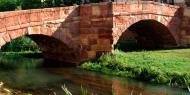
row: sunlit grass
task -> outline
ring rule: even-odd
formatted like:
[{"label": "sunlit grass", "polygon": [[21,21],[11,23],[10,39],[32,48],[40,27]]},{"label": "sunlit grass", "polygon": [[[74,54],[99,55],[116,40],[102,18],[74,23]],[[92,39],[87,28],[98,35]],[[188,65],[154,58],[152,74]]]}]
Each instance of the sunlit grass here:
[{"label": "sunlit grass", "polygon": [[[160,83],[167,84],[173,86],[187,87],[187,85],[185,85],[190,83],[190,49],[177,49],[175,50],[165,50],[149,51],[129,52],[121,52],[123,51],[116,50],[109,54],[106,54],[102,56],[96,61],[88,61],[81,65],[81,68],[94,71],[101,72],[106,73],[104,74],[109,74],[137,79],[156,83]],[[184,78],[186,80],[186,84],[184,80]]]}]

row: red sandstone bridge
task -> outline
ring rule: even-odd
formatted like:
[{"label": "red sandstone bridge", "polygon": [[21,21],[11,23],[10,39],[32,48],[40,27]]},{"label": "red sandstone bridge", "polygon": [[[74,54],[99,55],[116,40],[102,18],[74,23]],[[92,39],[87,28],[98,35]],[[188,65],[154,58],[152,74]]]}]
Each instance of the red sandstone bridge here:
[{"label": "red sandstone bridge", "polygon": [[136,38],[145,47],[150,46],[163,47],[161,48],[171,47],[186,46],[190,45],[190,16],[187,10],[184,11],[184,8],[177,6],[148,1],[143,1],[139,2],[119,2],[91,4],[87,4],[79,6],[38,9],[7,12],[0,12],[0,46],[2,46],[8,42],[16,38],[21,36],[26,35],[36,42],[42,50],[45,58],[50,59],[72,63],[79,63],[83,61],[95,58],[105,52],[111,52],[114,45],[123,40],[130,38]]}]

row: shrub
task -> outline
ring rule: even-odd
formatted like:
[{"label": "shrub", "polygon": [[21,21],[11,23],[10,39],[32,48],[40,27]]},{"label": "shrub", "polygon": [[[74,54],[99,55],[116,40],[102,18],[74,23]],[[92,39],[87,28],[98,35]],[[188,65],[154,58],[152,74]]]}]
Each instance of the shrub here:
[{"label": "shrub", "polygon": [[41,4],[42,6],[41,0],[21,0],[21,5],[22,9],[30,9],[41,8]]},{"label": "shrub", "polygon": [[40,51],[40,49],[38,47],[30,38],[23,36],[24,37],[20,37],[14,40],[13,40],[10,42],[1,47],[1,51],[6,52],[13,52],[28,51]]},{"label": "shrub", "polygon": [[11,11],[16,9],[17,7],[17,0],[0,0],[0,11]]}]

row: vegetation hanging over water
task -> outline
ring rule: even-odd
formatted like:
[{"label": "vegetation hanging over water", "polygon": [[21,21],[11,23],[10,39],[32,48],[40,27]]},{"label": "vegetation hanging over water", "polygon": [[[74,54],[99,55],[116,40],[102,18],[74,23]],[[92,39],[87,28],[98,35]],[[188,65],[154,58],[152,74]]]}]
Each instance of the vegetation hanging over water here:
[{"label": "vegetation hanging over water", "polygon": [[20,37],[14,40],[13,40],[10,42],[1,47],[0,51],[5,52],[19,52],[28,51],[39,52],[40,50],[40,49],[34,41],[33,41],[29,38],[25,36],[21,37]]},{"label": "vegetation hanging over water", "polygon": [[173,86],[178,86],[183,88],[188,86],[190,83],[190,70],[189,72],[190,64],[190,49],[180,49],[176,50],[166,50],[150,51],[130,52],[124,52],[117,50],[113,51],[113,53],[106,54],[100,57],[98,60],[94,61],[90,61],[86,62],[80,66],[80,67],[84,69],[103,73],[108,74],[120,76],[132,78],[140,80],[142,80],[155,83],[166,84]]}]

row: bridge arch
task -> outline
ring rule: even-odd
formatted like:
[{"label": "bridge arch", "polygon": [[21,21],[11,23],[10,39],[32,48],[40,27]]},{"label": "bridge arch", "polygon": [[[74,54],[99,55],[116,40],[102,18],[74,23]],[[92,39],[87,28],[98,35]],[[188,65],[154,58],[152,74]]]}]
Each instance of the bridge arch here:
[{"label": "bridge arch", "polygon": [[131,25],[123,32],[122,31],[120,35],[118,35],[118,38],[114,39],[117,41],[115,41],[116,43],[114,44],[117,44],[123,41],[128,40],[133,40],[139,46],[144,49],[149,49],[166,48],[173,47],[177,46],[177,42],[175,38],[171,32],[168,28],[168,27],[161,23],[156,20],[151,19],[147,19],[145,20],[141,20],[136,22]]},{"label": "bridge arch", "polygon": [[[1,42],[0,47],[4,46],[7,43],[12,41],[13,40],[23,36],[26,36],[30,38],[38,45],[41,50],[43,54],[44,59],[50,61],[54,61],[58,62],[58,61],[67,63],[65,64],[68,65],[74,65],[78,62],[79,58],[77,54],[79,54],[79,51],[75,49],[73,49],[72,45],[70,45],[64,41],[66,41],[72,43],[72,42],[68,40],[69,39],[68,36],[62,36],[60,39],[61,33],[65,34],[66,31],[60,30],[58,29],[54,31],[48,31],[53,29],[45,29],[41,26],[36,26],[34,27],[29,27],[24,29],[20,29],[12,31],[8,31],[1,33],[0,32],[0,36]],[[74,63],[72,64],[66,64],[68,63]],[[66,38],[68,39],[66,40],[65,40]],[[62,31],[64,32],[60,32],[61,31]],[[63,65],[65,65],[64,63]]]}]

